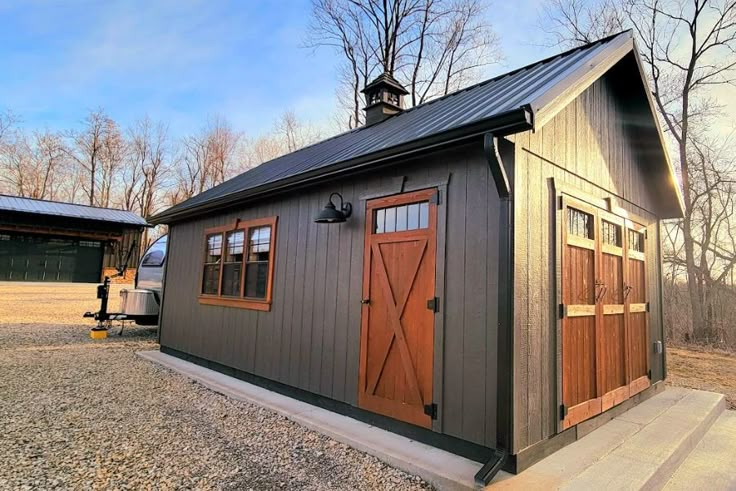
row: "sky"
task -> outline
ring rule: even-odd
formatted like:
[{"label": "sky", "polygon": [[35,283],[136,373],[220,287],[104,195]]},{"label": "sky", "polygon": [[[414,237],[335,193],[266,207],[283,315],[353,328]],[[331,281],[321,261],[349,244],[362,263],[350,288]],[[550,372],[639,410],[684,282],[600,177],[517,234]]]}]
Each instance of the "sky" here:
[{"label": "sky", "polygon": [[[337,55],[327,48],[316,50],[304,46],[311,8],[309,0],[175,1],[0,1],[0,110],[9,109],[21,117],[24,128],[60,130],[77,126],[89,110],[101,107],[124,127],[145,115],[168,124],[173,135],[183,135],[201,128],[210,116],[221,115],[249,136],[269,132],[278,116],[290,109],[301,119],[318,124],[335,119]],[[488,68],[488,77],[554,53],[529,43],[527,34],[536,22],[537,0],[496,1],[487,14],[502,42],[504,64]]]},{"label": "sky", "polygon": [[[182,136],[202,128],[210,116],[223,115],[236,128],[253,137],[269,131],[281,114],[290,109],[301,119],[319,126],[333,121],[336,113],[336,77],[337,54],[327,48],[315,50],[305,47],[305,38],[310,18],[310,0],[178,0],[102,0],[86,1],[0,0],[0,103],[0,110],[10,109],[21,118],[25,128],[58,130],[76,127],[90,110],[101,107],[124,128],[145,115],[168,124],[172,136]],[[490,0],[486,16],[500,39],[504,61],[487,69],[484,77],[490,77],[554,54],[561,49],[543,47],[544,39],[537,26],[541,0]],[[733,92],[721,94],[723,99],[731,98],[730,114],[736,116],[736,99]]]}]

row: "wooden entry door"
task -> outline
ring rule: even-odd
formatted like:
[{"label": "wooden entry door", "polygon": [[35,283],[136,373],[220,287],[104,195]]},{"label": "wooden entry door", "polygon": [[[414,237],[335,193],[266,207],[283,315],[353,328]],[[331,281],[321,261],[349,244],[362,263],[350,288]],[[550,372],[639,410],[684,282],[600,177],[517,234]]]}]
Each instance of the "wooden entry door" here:
[{"label": "wooden entry door", "polygon": [[561,311],[562,390],[561,427],[565,429],[617,405],[649,386],[648,369],[648,314],[646,310],[644,239],[643,227],[606,211],[566,198],[563,209],[561,279],[563,307]]},{"label": "wooden entry door", "polygon": [[374,200],[367,202],[364,260],[361,341],[358,402],[361,408],[420,426],[431,427],[431,419],[424,407],[432,404],[434,340],[436,233],[436,189],[413,192]]}]

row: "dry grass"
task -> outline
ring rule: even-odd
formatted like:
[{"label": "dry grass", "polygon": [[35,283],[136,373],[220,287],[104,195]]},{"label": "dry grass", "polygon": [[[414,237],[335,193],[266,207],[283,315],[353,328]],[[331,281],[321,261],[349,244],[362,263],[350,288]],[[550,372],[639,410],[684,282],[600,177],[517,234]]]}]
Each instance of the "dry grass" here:
[{"label": "dry grass", "polygon": [[[84,325],[89,324],[91,328],[95,322],[91,319],[83,319],[82,315],[87,311],[99,311],[100,300],[96,298],[96,284],[76,283],[38,283],[0,282],[0,322],[9,324],[42,323],[52,323],[58,325]],[[132,288],[133,284],[111,284],[108,311],[116,311],[119,306],[119,291],[123,288]]]},{"label": "dry grass", "polygon": [[675,386],[706,390],[725,394],[730,408],[736,410],[736,354],[718,350],[710,351],[703,348],[692,348],[668,347],[667,354],[668,384]]}]

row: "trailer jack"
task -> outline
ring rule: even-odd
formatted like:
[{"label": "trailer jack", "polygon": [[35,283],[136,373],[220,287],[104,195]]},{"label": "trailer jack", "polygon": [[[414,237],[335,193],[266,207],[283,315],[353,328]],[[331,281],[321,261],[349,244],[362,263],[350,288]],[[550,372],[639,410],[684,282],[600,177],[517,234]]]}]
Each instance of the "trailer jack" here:
[{"label": "trailer jack", "polygon": [[[132,253],[135,248],[135,241],[131,245],[124,263],[117,268],[117,272],[112,276],[105,276],[103,283],[97,286],[97,298],[100,299],[100,310],[97,312],[84,312],[83,318],[93,318],[97,321],[97,325],[89,331],[91,339],[105,339],[109,328],[114,320],[123,321],[128,319],[128,315],[121,313],[111,313],[107,311],[111,279],[123,275],[126,269]],[[120,331],[118,335],[123,335],[124,323]]]}]

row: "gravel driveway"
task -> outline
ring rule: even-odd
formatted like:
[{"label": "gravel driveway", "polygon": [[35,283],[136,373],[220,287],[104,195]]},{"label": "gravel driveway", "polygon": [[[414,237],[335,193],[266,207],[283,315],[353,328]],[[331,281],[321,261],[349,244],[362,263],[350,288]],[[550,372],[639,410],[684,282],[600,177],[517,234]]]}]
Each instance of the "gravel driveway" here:
[{"label": "gravel driveway", "polygon": [[95,285],[0,283],[0,489],[162,489],[185,488],[208,489],[428,489],[427,483],[388,466],[374,458],[297,425],[265,409],[223,397],[183,377],[137,357],[135,351],[157,349],[155,329],[132,327],[119,337],[113,332],[107,340],[93,341],[87,335],[92,323],[79,317],[84,311],[96,309]]}]

